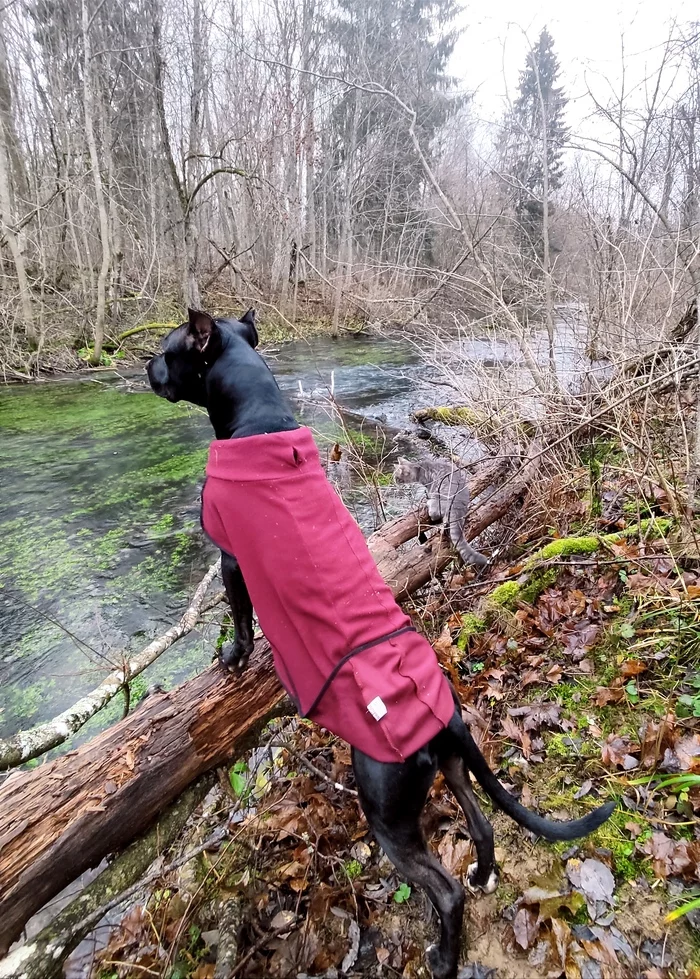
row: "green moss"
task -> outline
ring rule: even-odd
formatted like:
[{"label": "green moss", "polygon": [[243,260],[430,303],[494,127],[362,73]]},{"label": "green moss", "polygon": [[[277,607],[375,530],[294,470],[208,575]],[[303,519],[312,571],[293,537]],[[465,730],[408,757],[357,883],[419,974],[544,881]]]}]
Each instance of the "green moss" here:
[{"label": "green moss", "polygon": [[[650,862],[637,852],[634,840],[630,839],[629,831],[625,829],[625,824],[630,818],[629,813],[624,809],[616,809],[607,822],[587,838],[586,844],[591,850],[600,847],[611,850],[615,874],[624,881],[631,881],[643,876],[649,879],[653,879],[653,873]],[[644,818],[638,814],[633,819],[644,822]]]},{"label": "green moss", "polygon": [[521,587],[517,582],[513,581],[503,583],[495,588],[487,597],[484,604],[484,608],[488,611],[499,610],[501,609],[514,610],[520,595]]},{"label": "green moss", "polygon": [[576,554],[591,554],[597,552],[602,546],[614,544],[631,537],[642,536],[653,539],[667,535],[673,526],[673,520],[669,518],[661,518],[651,517],[621,531],[601,536],[592,535],[562,538],[552,541],[530,556],[524,567],[524,571],[528,572],[539,565],[548,561]]},{"label": "green moss", "polygon": [[583,925],[588,924],[590,920],[590,916],[588,912],[587,905],[584,903],[570,918],[570,923],[573,925]]},{"label": "green moss", "polygon": [[575,682],[561,682],[557,684],[554,692],[557,700],[563,708],[575,715],[579,712],[587,709],[596,684],[593,679],[580,679]]},{"label": "green moss", "polygon": [[461,618],[461,628],[457,640],[457,647],[464,652],[471,638],[485,632],[487,625],[485,620],[481,617],[473,613],[464,613]]},{"label": "green moss", "polygon": [[548,739],[546,745],[547,756],[550,758],[565,759],[580,758],[580,754],[573,742],[572,735],[562,732],[558,732],[551,735]]},{"label": "green moss", "polygon": [[551,568],[530,576],[524,583],[513,581],[505,582],[495,588],[484,600],[482,604],[482,609],[486,619],[501,611],[514,611],[520,601],[529,604],[533,604],[544,590],[554,584],[558,577],[558,568]]},{"label": "green moss", "polygon": [[559,569],[555,567],[544,571],[535,573],[531,575],[527,583],[521,587],[520,594],[520,599],[528,604],[533,604],[542,593],[549,587],[555,584],[558,578],[559,573]]},{"label": "green moss", "polygon": [[431,420],[440,422],[445,425],[456,426],[477,427],[483,425],[487,420],[484,415],[467,406],[442,406],[422,409],[414,413],[414,417],[419,421]]},{"label": "green moss", "polygon": [[[584,853],[593,855],[596,848],[603,848],[611,851],[614,872],[618,880],[629,881],[645,877],[652,879],[653,875],[649,861],[637,853],[635,842],[625,828],[625,824],[630,818],[629,812],[622,807],[614,810],[608,821],[583,841]],[[573,797],[579,783],[575,781],[569,788],[564,788],[556,795],[547,795],[546,808],[561,807],[574,814],[578,806]],[[560,856],[572,848],[570,842],[562,841],[553,843],[542,843]],[[636,813],[635,821],[644,823],[644,817]],[[600,799],[594,804],[600,804]]]},{"label": "green moss", "polygon": [[637,536],[644,537],[651,539],[656,539],[667,536],[672,529],[674,524],[674,518],[669,518],[652,516],[644,519],[639,522],[617,533],[606,535],[601,539],[606,543],[614,543],[619,540]]},{"label": "green moss", "polygon": [[344,864],[344,868],[348,878],[352,881],[361,875],[362,871],[362,866],[357,860],[353,859]]},{"label": "green moss", "polygon": [[63,520],[55,519],[44,520],[38,532],[33,522],[20,518],[4,522],[0,545],[0,564],[7,569],[13,587],[19,590],[27,601],[34,603],[40,598],[58,594],[66,587],[66,583],[75,580],[84,570],[89,548],[84,540],[79,547]]},{"label": "green moss", "polygon": [[622,506],[622,512],[627,516],[636,518],[638,515],[648,518],[652,516],[652,509],[647,501],[640,499],[632,499],[624,502]]},{"label": "green moss", "polygon": [[525,566],[526,571],[545,561],[576,554],[589,554],[597,551],[600,546],[600,538],[592,536],[584,536],[580,537],[568,537],[555,540],[546,545],[529,558]]},{"label": "green moss", "polygon": [[520,890],[512,885],[502,882],[502,878],[500,878],[498,887],[496,891],[496,900],[499,913],[514,904],[517,899],[520,895]]}]

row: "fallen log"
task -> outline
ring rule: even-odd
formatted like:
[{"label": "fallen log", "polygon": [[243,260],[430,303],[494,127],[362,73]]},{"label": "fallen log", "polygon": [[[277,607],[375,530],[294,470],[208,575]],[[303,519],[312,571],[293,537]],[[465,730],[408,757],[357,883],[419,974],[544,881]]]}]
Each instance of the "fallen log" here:
[{"label": "fallen log", "polygon": [[[395,547],[416,535],[427,526],[427,510],[412,514],[416,534],[410,534],[411,526],[407,516],[396,521],[372,535],[368,542],[382,575],[389,584],[398,600],[404,600],[442,571],[455,556],[443,532],[436,531],[426,543],[400,552],[385,545],[387,541],[395,542]],[[522,466],[499,488],[485,498],[477,501],[470,507],[465,524],[465,537],[471,541],[507,512],[518,500],[536,472],[541,458],[541,447],[534,441]],[[480,494],[507,470],[512,460],[508,457],[499,457],[489,462],[470,482],[470,495],[474,498]]]},{"label": "fallen log", "polygon": [[[157,816],[198,776],[255,746],[261,728],[273,717],[293,712],[272,669],[267,642],[259,640],[246,672],[234,678],[215,665],[169,692],[148,697],[134,712],[90,742],[30,772],[14,772],[0,787],[0,954],[4,954],[33,914],[80,874],[145,831]],[[453,555],[439,531],[426,543],[397,553],[394,548],[416,536],[426,523],[419,513],[399,518],[373,536],[369,543],[380,569],[398,597],[409,594],[446,566]],[[472,538],[507,511],[523,491],[538,462],[532,459],[503,486],[475,505],[469,517],[468,537]],[[508,459],[490,461],[472,481],[472,494],[480,493],[510,464]]]},{"label": "fallen log", "polygon": [[144,876],[155,861],[166,852],[182,832],[189,817],[214,783],[213,773],[209,773],[190,785],[183,793],[158,819],[148,832],[128,847],[82,890],[79,896],[58,913],[47,926],[0,962],[0,979],[59,979],[63,974],[63,961],[95,927],[114,903],[115,895],[122,901],[136,888],[140,889]]},{"label": "fallen log", "polygon": [[0,788],[0,956],[16,940],[29,917],[84,871],[146,831],[154,818],[201,774],[254,746],[262,727],[273,717],[294,712],[271,667],[267,642],[259,640],[247,671],[233,679],[216,665],[168,693],[149,696],[131,715],[79,748],[33,771],[12,773]]}]

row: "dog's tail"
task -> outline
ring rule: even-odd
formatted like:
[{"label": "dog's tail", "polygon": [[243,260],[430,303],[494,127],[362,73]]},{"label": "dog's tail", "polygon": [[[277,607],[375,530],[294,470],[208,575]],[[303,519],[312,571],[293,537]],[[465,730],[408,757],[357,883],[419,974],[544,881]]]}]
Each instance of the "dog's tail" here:
[{"label": "dog's tail", "polygon": [[537,815],[520,804],[501,784],[489,767],[466,725],[457,714],[450,723],[449,728],[457,738],[462,749],[461,753],[466,765],[471,771],[482,788],[499,808],[519,824],[538,835],[550,841],[563,841],[576,839],[590,834],[607,820],[615,808],[615,802],[607,803],[580,819],[563,822],[553,822]]}]

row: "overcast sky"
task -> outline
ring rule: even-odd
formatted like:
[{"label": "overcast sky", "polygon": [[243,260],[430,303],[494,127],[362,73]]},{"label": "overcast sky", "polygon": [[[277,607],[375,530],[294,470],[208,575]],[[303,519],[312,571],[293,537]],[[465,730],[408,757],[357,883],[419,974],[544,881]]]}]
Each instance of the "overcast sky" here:
[{"label": "overcast sky", "polygon": [[606,87],[605,76],[617,83],[621,76],[621,35],[624,34],[626,68],[628,81],[640,82],[658,64],[664,40],[668,37],[670,21],[675,18],[680,24],[700,19],[700,2],[696,0],[579,0],[573,3],[568,0],[474,0],[466,6],[461,19],[466,29],[455,50],[452,65],[453,73],[463,78],[468,91],[476,90],[476,109],[478,114],[490,118],[500,114],[507,88],[513,97],[528,48],[524,30],[533,44],[545,24],[552,35],[563,72],[563,82],[570,100],[568,115],[569,124],[576,126],[590,109],[590,103],[582,98],[587,79],[601,96]]}]

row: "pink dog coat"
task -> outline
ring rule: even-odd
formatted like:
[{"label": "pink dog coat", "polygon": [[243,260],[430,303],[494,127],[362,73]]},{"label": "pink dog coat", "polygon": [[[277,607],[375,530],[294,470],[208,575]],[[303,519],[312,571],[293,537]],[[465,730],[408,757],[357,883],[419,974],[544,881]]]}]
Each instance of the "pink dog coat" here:
[{"label": "pink dog coat", "polygon": [[262,629],[271,646],[277,674],[301,713],[368,755],[381,762],[401,762],[422,747],[447,725],[454,711],[453,697],[430,644],[416,632],[378,571],[361,531],[326,478],[310,430],[300,429],[211,443],[202,508],[202,524],[209,538],[238,561]]}]

